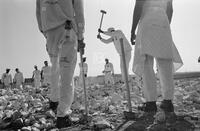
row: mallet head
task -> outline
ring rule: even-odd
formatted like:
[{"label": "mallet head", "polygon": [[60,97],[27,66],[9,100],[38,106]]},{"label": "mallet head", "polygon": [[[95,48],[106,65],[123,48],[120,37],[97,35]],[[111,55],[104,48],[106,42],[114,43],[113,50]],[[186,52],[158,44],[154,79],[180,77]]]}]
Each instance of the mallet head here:
[{"label": "mallet head", "polygon": [[107,12],[103,10],[100,10],[100,11],[102,14],[106,14]]}]

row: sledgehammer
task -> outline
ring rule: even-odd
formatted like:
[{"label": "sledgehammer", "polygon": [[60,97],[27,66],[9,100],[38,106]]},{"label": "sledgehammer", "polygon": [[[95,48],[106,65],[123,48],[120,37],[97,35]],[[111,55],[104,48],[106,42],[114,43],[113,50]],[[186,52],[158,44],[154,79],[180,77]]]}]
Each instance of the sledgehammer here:
[{"label": "sledgehammer", "polygon": [[[100,10],[100,11],[102,14],[100,24],[99,28],[100,30],[102,25],[104,14],[108,13],[107,12],[103,10]],[[100,32],[98,32],[98,35],[100,35]]]}]

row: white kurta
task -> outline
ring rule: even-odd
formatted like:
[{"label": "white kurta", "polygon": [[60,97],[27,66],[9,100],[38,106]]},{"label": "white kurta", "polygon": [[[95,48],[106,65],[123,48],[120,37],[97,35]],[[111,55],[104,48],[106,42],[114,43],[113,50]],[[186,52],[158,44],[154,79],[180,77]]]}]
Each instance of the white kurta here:
[{"label": "white kurta", "polygon": [[15,72],[14,81],[16,83],[16,87],[20,87],[23,83],[24,81],[23,74],[20,72],[16,73]]},{"label": "white kurta", "polygon": [[12,82],[12,78],[11,74],[4,73],[2,76],[2,82],[3,82],[5,86],[10,86],[10,85]]},{"label": "white kurta", "polygon": [[41,80],[41,74],[40,70],[34,70],[33,73],[34,82],[34,86],[38,88],[39,86],[40,88],[41,82],[40,84]]},{"label": "white kurta", "polygon": [[135,52],[134,57],[133,70],[137,75],[142,76],[142,74],[144,67],[144,63],[146,55],[149,55],[154,57],[157,58],[169,59],[173,61],[174,65],[174,70],[176,70],[181,67],[183,63],[181,58],[176,47],[175,46],[172,37],[170,26],[166,12],[166,9],[168,0],[158,0],[160,1],[153,0],[149,0],[145,2],[144,9],[142,13],[142,17],[139,23],[136,38]]},{"label": "white kurta", "polygon": [[46,85],[50,84],[51,80],[51,67],[49,66],[45,66],[43,67],[42,68],[43,82],[44,85]]}]

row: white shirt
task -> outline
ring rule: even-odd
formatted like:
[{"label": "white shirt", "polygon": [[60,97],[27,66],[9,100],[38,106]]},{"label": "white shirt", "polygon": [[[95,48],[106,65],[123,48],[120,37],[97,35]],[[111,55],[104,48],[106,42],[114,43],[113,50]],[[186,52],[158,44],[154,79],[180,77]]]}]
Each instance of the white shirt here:
[{"label": "white shirt", "polygon": [[120,41],[121,37],[123,40],[124,50],[125,52],[133,50],[132,49],[132,48],[127,39],[121,30],[116,30],[112,32],[105,32],[105,34],[111,36],[113,40],[115,48],[116,48],[117,52],[121,55],[122,55]]},{"label": "white shirt", "polygon": [[14,76],[14,83],[15,81],[17,85],[21,85],[24,81],[23,74],[20,72],[17,73],[17,71]]},{"label": "white shirt", "polygon": [[5,85],[10,85],[12,82],[12,78],[11,74],[4,73],[2,76],[2,81],[4,84]]},{"label": "white shirt", "polygon": [[36,79],[41,79],[41,74],[40,70],[34,70],[33,73],[33,78]]},{"label": "white shirt", "polygon": [[48,76],[52,75],[51,74],[51,67],[49,66],[43,66],[42,69],[42,73],[43,77]]},{"label": "white shirt", "polygon": [[110,72],[114,73],[113,64],[109,62],[110,63],[105,64],[104,68],[106,69],[104,69],[105,73]]}]

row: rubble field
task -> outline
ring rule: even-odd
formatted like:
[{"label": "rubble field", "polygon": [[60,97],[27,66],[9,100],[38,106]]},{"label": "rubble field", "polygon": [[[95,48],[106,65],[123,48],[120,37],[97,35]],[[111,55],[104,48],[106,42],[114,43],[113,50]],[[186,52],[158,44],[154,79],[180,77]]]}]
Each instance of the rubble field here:
[{"label": "rubble field", "polygon": [[[89,113],[87,119],[83,119],[84,109],[84,98],[83,89],[80,87],[75,88],[75,95],[74,102],[72,106],[73,113],[72,114],[72,118],[74,123],[71,127],[61,130],[68,131],[200,131],[200,76],[195,78],[189,78],[179,79],[175,80],[175,96],[173,101],[177,118],[172,124],[165,122],[154,123],[150,125],[146,122],[143,121],[139,122],[135,120],[127,121],[124,118],[124,111],[128,111],[127,100],[127,94],[125,85],[119,82],[112,86],[96,85],[91,85],[87,87],[88,104]],[[0,89],[0,130],[3,131],[56,131],[55,124],[56,119],[54,111],[49,110],[48,102],[49,102],[48,96],[49,92],[48,88],[40,87],[42,88],[37,89],[29,85],[27,85],[20,89],[13,88],[11,89]],[[138,111],[137,107],[144,102],[144,100],[141,89],[142,83],[141,81],[133,80],[130,82],[130,86],[132,105],[132,111],[137,115],[135,116],[142,114],[142,112]],[[165,118],[162,112],[159,110],[155,117],[156,120],[161,120]],[[161,90],[159,87],[159,81],[158,83],[158,100],[157,104],[159,105],[162,100]]]}]

